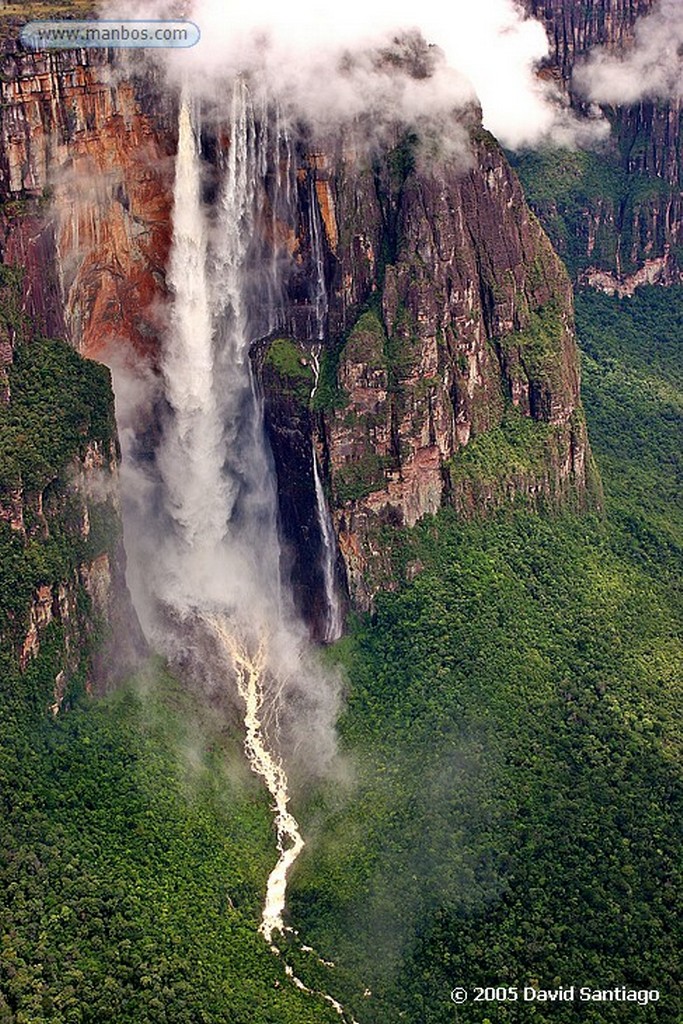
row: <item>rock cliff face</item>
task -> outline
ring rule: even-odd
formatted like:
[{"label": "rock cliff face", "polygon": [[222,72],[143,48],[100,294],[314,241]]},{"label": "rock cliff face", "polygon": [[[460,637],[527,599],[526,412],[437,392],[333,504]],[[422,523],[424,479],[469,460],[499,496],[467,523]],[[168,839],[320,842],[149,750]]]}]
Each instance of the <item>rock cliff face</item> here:
[{"label": "rock cliff face", "polygon": [[[118,451],[113,415],[113,399],[107,370],[83,360],[63,342],[45,340],[39,336],[59,321],[59,304],[52,304],[49,289],[36,289],[49,267],[50,249],[42,250],[40,231],[34,236],[36,261],[21,266],[0,264],[0,338],[2,396],[0,403],[0,558],[3,600],[0,609],[0,653],[9,693],[14,676],[29,681],[31,702],[44,700],[56,714],[78,687],[100,688],[130,670],[145,646],[126,591],[118,499]],[[25,222],[13,236],[31,239]],[[15,210],[9,215],[20,224],[23,213]],[[46,298],[43,314],[40,318],[38,300]],[[37,222],[33,215],[27,215],[28,226]],[[111,646],[116,632],[116,652]]]},{"label": "rock cliff face", "polygon": [[[556,247],[582,282],[628,294],[641,282],[669,284],[681,279],[683,264],[683,104],[673,99],[602,108],[612,127],[612,140],[606,151],[580,165],[572,164],[573,182],[557,184],[557,175],[547,175],[547,187],[534,187],[545,178],[537,164],[528,168],[531,200]],[[572,74],[577,64],[593,46],[604,46],[608,51],[633,46],[635,21],[655,9],[656,0],[588,0],[580,3],[561,0],[524,0],[525,9],[546,24],[552,55],[546,71],[565,85],[573,105],[580,110],[585,102],[572,85]]]},{"label": "rock cliff face", "polygon": [[[285,213],[260,225],[264,246],[279,238],[291,261],[278,336],[260,344],[256,360],[265,397],[266,420],[277,472],[286,564],[299,606],[320,636],[323,613],[320,513],[313,480],[312,453],[315,444],[339,545],[338,577],[357,606],[368,607],[377,588],[392,585],[383,537],[385,525],[411,525],[449,501],[468,516],[514,499],[543,503],[586,502],[588,447],[581,410],[569,280],[500,150],[470,111],[466,117],[471,146],[467,157],[423,166],[416,135],[399,131],[393,148],[371,155],[339,138],[314,139],[305,130],[293,143],[295,198]],[[0,168],[3,257],[26,254],[22,306],[49,333],[64,333],[83,354],[98,357],[113,344],[124,355],[135,352],[154,367],[163,322],[175,135],[172,111],[155,98],[156,82],[112,66],[104,56],[68,53],[48,57],[11,53],[4,56],[0,129],[6,154]],[[204,138],[206,165],[215,164],[231,140],[219,132]],[[322,343],[319,301],[324,292]]]},{"label": "rock cliff face", "polygon": [[[473,126],[470,167],[448,162],[420,171],[410,135],[379,160],[318,154],[305,158],[299,176],[301,191],[318,199],[324,229],[323,263],[327,274],[329,340],[322,354],[321,382],[311,408],[309,401],[313,340],[305,335],[306,306],[293,295],[289,323],[301,327],[290,352],[288,393],[265,372],[267,422],[276,454],[296,427],[298,450],[306,457],[311,429],[327,476],[333,516],[351,596],[356,605],[368,608],[378,587],[392,586],[384,526],[411,526],[449,500],[464,514],[474,514],[516,497],[549,503],[586,500],[588,447],[579,398],[579,378],[569,278],[539,224],[526,205],[521,188],[494,139]],[[278,464],[282,501],[300,507],[302,478]],[[301,262],[314,262],[304,216],[296,231]],[[302,564],[308,549],[303,528],[294,547]]]},{"label": "rock cliff face", "polygon": [[[161,131],[159,115],[146,114],[135,98],[136,77],[122,81],[105,54],[76,52],[48,54],[25,53],[6,41],[0,60],[0,194],[0,380],[9,423],[14,417],[12,387],[20,404],[31,359],[21,353],[41,351],[37,338],[65,338],[84,355],[97,358],[113,345],[155,358],[159,325],[157,296],[164,293],[164,267],[170,239],[168,182],[172,174],[173,133]],[[13,449],[11,433],[1,455],[12,471],[0,483],[0,515],[3,550],[23,579],[17,590],[26,598],[3,617],[0,639],[23,675],[44,661],[39,673],[54,675],[53,712],[57,712],[75,684],[99,688],[131,669],[145,645],[127,593],[118,501],[118,452],[113,425],[113,397],[108,383],[93,379],[94,393],[66,395],[65,417],[77,406],[83,416],[80,436],[46,448],[37,423],[32,454],[45,473],[27,477],[21,439]],[[47,377],[38,399],[47,423],[56,412],[50,404]],[[147,84],[147,101],[155,108],[153,82]],[[54,367],[48,373],[65,371],[60,357]],[[104,432],[93,425],[98,418],[109,425]]]},{"label": "rock cliff face", "polygon": [[611,49],[623,48],[633,42],[633,27],[636,19],[649,13],[657,0],[571,0],[524,0],[524,7],[534,16],[546,24],[556,66],[565,80],[569,81],[576,59],[595,45],[603,45]]},{"label": "rock cliff face", "polygon": [[[277,339],[258,348],[255,355],[257,371],[266,397],[265,418],[278,479],[280,530],[282,549],[282,570],[291,583],[292,596],[296,607],[310,626],[313,635],[319,638],[325,637],[325,587],[322,564],[323,544],[318,514],[313,467],[313,437],[319,425],[318,415],[309,405],[314,383],[310,348],[284,339]],[[339,582],[343,577],[343,565],[338,565]]]},{"label": "rock cliff face", "polygon": [[85,355],[97,357],[111,345],[123,341],[145,355],[155,351],[160,324],[158,299],[164,296],[164,269],[170,242],[170,186],[173,170],[174,133],[161,121],[152,78],[145,78],[146,102],[154,116],[137,103],[135,70],[125,78],[99,50],[34,54],[9,50],[2,55],[0,66],[0,196],[5,202],[0,220],[0,242],[5,263],[20,262],[27,267],[25,309],[52,336],[62,336],[67,329],[72,344]]},{"label": "rock cliff face", "polygon": [[[56,629],[60,638],[54,656],[57,669],[51,708],[56,715],[76,678],[89,690],[102,689],[131,671],[145,646],[127,594],[125,580],[125,559],[119,534],[116,498],[118,458],[115,448],[105,454],[98,443],[89,443],[83,456],[72,459],[62,479],[57,475],[50,481],[47,499],[42,491],[13,494],[8,507],[0,503],[0,521],[8,522],[25,545],[50,548],[55,536],[68,545],[71,556],[60,565],[56,562],[42,569],[35,578],[49,580],[34,587],[26,615],[15,616],[1,640],[12,640],[22,674],[39,656],[50,626]],[[95,517],[100,531],[103,520],[108,523],[110,534],[93,538],[91,518]],[[28,529],[26,523],[40,524]],[[115,647],[111,634],[116,633]],[[0,491],[0,502],[6,499]]]}]

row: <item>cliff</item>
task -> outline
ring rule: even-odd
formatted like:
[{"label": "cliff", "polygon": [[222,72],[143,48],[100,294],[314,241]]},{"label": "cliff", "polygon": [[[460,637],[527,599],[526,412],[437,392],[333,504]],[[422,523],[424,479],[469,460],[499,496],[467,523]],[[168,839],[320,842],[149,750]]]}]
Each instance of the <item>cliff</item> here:
[{"label": "cliff", "polygon": [[[325,606],[322,594],[320,504],[314,488],[312,458],[314,442],[339,546],[337,580],[358,607],[368,607],[378,587],[394,585],[383,536],[386,525],[410,526],[448,501],[468,517],[514,499],[549,505],[587,502],[588,448],[580,401],[570,282],[496,142],[479,127],[476,111],[467,111],[453,126],[453,138],[469,135],[467,154],[427,164],[417,136],[396,126],[396,143],[373,155],[339,137],[316,137],[302,126],[289,143],[294,196],[284,208],[266,193],[256,250],[280,241],[289,261],[276,335],[257,347],[267,426],[277,473],[286,572],[291,576],[298,605],[318,636]],[[154,370],[167,309],[165,271],[169,248],[175,113],[160,96],[154,74],[112,65],[105,54],[69,53],[45,56],[13,52],[4,56],[0,126],[5,153],[0,169],[5,262],[15,253],[27,254],[21,307],[50,332],[62,334],[83,354],[103,359],[114,347],[122,359],[143,360]],[[211,200],[212,171],[231,139],[219,126],[203,132],[207,201]],[[282,168],[263,185],[271,193]]]},{"label": "cliff", "polygon": [[[317,202],[324,230],[323,250],[316,261],[325,268],[330,339],[323,349],[319,384],[312,402],[314,345],[304,326],[311,323],[311,309],[293,292],[287,322],[299,329],[286,346],[280,337],[265,357],[266,420],[276,461],[282,503],[302,510],[312,504],[299,493],[306,479],[277,454],[295,448],[303,464],[309,455],[311,431],[328,481],[329,499],[350,594],[355,605],[368,608],[377,589],[394,585],[386,527],[410,526],[450,502],[466,517],[517,499],[550,507],[566,500],[580,504],[587,501],[589,451],[580,403],[578,359],[574,336],[571,286],[565,270],[526,203],[518,181],[494,140],[474,124],[469,167],[449,160],[425,170],[416,155],[417,138],[408,135],[376,161],[317,151],[304,157],[299,173],[300,209],[297,250],[303,267],[316,264],[306,203]],[[310,528],[300,524],[288,536],[297,574],[311,561]]]},{"label": "cliff", "polygon": [[147,357],[155,351],[160,325],[160,301],[164,296],[164,270],[170,243],[170,213],[174,132],[161,118],[163,110],[150,75],[144,81],[145,104],[137,101],[136,90],[140,85],[134,66],[124,78],[105,51],[28,53],[9,47],[0,59],[0,199],[5,200],[0,218],[0,243],[5,263],[19,262],[26,267],[24,308],[49,336],[67,336],[78,352],[96,358],[122,342]]},{"label": "cliff", "polygon": [[553,64],[559,71],[565,81],[569,82],[576,60],[593,46],[603,45],[612,50],[623,48],[633,43],[633,27],[636,19],[649,13],[655,5],[655,0],[584,0],[568,3],[564,0],[525,0],[523,5],[532,16],[542,21],[546,26],[552,50]]},{"label": "cliff", "polygon": [[[671,284],[681,279],[683,259],[683,107],[680,98],[601,108],[611,127],[611,139],[602,152],[579,154],[524,155],[516,162],[531,200],[558,251],[567,261],[574,275],[581,281],[609,292],[632,294],[634,288],[643,283]],[[611,51],[633,47],[635,22],[656,8],[655,0],[590,0],[580,3],[567,3],[562,0],[524,0],[527,11],[545,24],[551,45],[551,56],[543,72],[561,83],[576,111],[583,112],[586,103],[572,79],[574,69],[592,47],[601,46]]]},{"label": "cliff", "polygon": [[[26,269],[0,264],[0,342],[2,394],[0,398],[0,555],[3,602],[0,608],[0,653],[8,702],[19,692],[34,706],[49,706],[55,714],[81,689],[101,688],[130,669],[145,646],[126,592],[118,499],[118,451],[109,373],[105,368],[84,360],[64,342],[46,340],[36,332],[45,324],[32,322],[23,309],[27,296],[36,297],[30,283],[31,264]],[[46,315],[57,314],[46,306]]]}]

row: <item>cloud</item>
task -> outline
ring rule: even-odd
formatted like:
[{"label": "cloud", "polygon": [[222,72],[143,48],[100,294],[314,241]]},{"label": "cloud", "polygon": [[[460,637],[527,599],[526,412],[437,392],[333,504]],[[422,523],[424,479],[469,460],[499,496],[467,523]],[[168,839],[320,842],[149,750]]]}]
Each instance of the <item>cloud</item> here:
[{"label": "cloud", "polygon": [[[482,105],[484,125],[504,144],[512,148],[552,141],[571,145],[574,137],[595,132],[595,124],[581,126],[552,83],[539,79],[535,71],[550,47],[542,23],[527,17],[514,0],[454,0],[446,6],[441,0],[374,2],[351,0],[342,4],[284,4],[277,0],[235,0],[227,6],[223,0],[196,0],[183,6],[187,14],[201,28],[202,38],[193,49],[165,51],[167,66],[176,77],[190,76],[194,89],[211,93],[217,79],[251,70],[274,95],[314,123],[351,118],[369,110],[407,120],[463,107],[477,97]],[[372,60],[370,55],[385,47],[398,35],[417,33],[442,51],[444,60],[435,62],[431,78],[414,80]],[[124,7],[116,3],[116,17],[177,17],[178,4],[132,0]],[[111,17],[115,8],[104,6]]]},{"label": "cloud", "polygon": [[597,103],[618,105],[636,103],[644,99],[683,99],[683,11],[680,0],[662,0],[653,11],[636,22],[634,30],[634,46],[624,53],[612,53],[603,47],[597,47],[592,50],[583,64],[576,68],[573,81],[578,92]]}]

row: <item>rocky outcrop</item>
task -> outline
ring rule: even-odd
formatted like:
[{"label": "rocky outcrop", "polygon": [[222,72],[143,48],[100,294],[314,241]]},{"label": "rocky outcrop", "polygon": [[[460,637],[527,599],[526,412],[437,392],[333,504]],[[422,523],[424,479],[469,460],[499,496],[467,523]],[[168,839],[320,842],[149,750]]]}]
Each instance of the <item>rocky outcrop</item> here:
[{"label": "rocky outcrop", "polygon": [[[102,689],[132,670],[145,648],[138,625],[127,604],[120,558],[113,558],[104,551],[90,562],[81,562],[64,581],[37,586],[29,603],[27,630],[19,648],[18,662],[21,673],[25,673],[31,662],[39,658],[42,644],[50,626],[58,627],[61,642],[53,671],[56,667],[50,709],[56,716],[69,698],[75,679],[89,692]],[[112,648],[102,647],[94,642],[97,632],[103,637],[109,634],[118,617],[117,625],[125,627],[125,631],[117,634],[116,657]],[[120,617],[125,607],[125,623]]]},{"label": "rocky outcrop", "polygon": [[[305,161],[299,178],[323,173],[332,201],[327,203],[324,262],[327,272],[330,338],[324,352],[317,424],[306,412],[304,396],[294,416],[281,386],[264,373],[269,430],[276,460],[294,426],[298,447],[305,457],[313,430],[328,473],[333,516],[352,597],[357,606],[368,607],[377,588],[393,584],[383,527],[411,526],[449,500],[467,516],[519,497],[536,502],[585,501],[589,455],[579,396],[579,377],[569,278],[539,224],[526,205],[519,183],[494,140],[479,128],[473,128],[471,165],[446,161],[425,171],[416,164],[410,137],[373,165],[357,157]],[[499,444],[496,472],[487,475],[489,460],[474,457],[485,437]],[[297,547],[302,562],[311,550],[301,530]],[[306,324],[300,303],[289,318],[290,323]],[[309,241],[301,230],[298,250],[305,261]],[[296,338],[304,352],[311,350],[312,338]],[[519,421],[532,425],[532,431],[521,430]]]},{"label": "rocky outcrop", "polygon": [[[123,357],[133,349],[153,363],[156,358],[165,285],[164,272],[170,241],[170,211],[174,137],[149,74],[142,89],[133,66],[125,77],[106,52],[28,53],[6,41],[0,61],[0,398],[11,404],[11,367],[16,349],[37,337],[66,338],[85,356],[101,358],[115,345]],[[56,678],[51,707],[57,712],[75,684],[98,689],[131,670],[145,646],[127,591],[117,492],[118,452],[113,433],[88,437],[89,424],[98,419],[113,424],[113,395],[70,396],[92,405],[77,452],[64,453],[64,462],[51,449],[44,460],[44,480],[28,482],[21,477],[0,482],[0,521],[9,529],[17,565],[24,564],[22,593],[32,580],[24,607],[13,609],[0,630],[3,646],[10,646],[22,674],[46,658]]]},{"label": "rocky outcrop", "polygon": [[76,349],[95,358],[123,338],[142,354],[155,355],[160,327],[160,300],[165,294],[164,271],[169,248],[173,131],[163,120],[163,104],[155,102],[154,77],[145,76],[144,103],[157,113],[145,112],[134,70],[123,79],[104,51],[72,51],[38,54],[15,51],[3,54],[0,71],[0,199],[9,200],[0,219],[0,241],[4,263],[20,262],[26,268],[24,306],[29,315],[51,336],[63,336],[65,326]]},{"label": "rocky outcrop", "polygon": [[579,283],[588,285],[609,295],[616,295],[621,298],[632,296],[638,287],[645,285],[670,285],[676,282],[677,274],[668,255],[648,260],[634,273],[630,275],[621,275],[593,267],[582,272],[579,278]]},{"label": "rocky outcrop", "polygon": [[265,420],[270,439],[278,483],[280,528],[282,547],[282,569],[284,576],[290,580],[293,600],[298,611],[310,625],[313,635],[320,637],[324,635],[324,583],[321,565],[321,538],[317,515],[312,458],[313,414],[309,406],[314,380],[308,352],[285,339],[275,339],[266,347],[260,347],[256,354],[259,375],[265,394]]},{"label": "rocky outcrop", "polygon": [[[616,280],[616,290],[627,292],[634,275],[657,260],[666,265],[655,283],[666,284],[681,280],[683,265],[683,106],[678,98],[602,108],[613,132],[607,148],[582,162],[571,188],[554,196],[552,188],[536,190],[534,186],[539,168],[530,168],[532,201],[554,244],[576,274],[600,288],[604,273]],[[626,50],[633,44],[635,22],[655,9],[655,0],[590,0],[580,3],[568,3],[563,0],[524,0],[527,11],[545,23],[551,46],[551,57],[545,71],[563,84],[574,107],[582,113],[586,101],[571,79],[575,68],[591,48],[599,45],[609,51]]]},{"label": "rocky outcrop", "polygon": [[0,631],[0,642],[13,648],[22,674],[40,655],[44,640],[51,626],[60,638],[51,655],[57,679],[52,712],[57,713],[76,679],[89,690],[102,689],[131,671],[144,652],[145,646],[137,619],[131,607],[125,581],[125,556],[121,542],[118,500],[118,454],[115,446],[93,441],[86,444],[83,453],[65,467],[57,468],[42,492],[0,488],[0,521],[7,524],[16,538],[12,547],[15,564],[37,580],[26,608],[7,613]]}]

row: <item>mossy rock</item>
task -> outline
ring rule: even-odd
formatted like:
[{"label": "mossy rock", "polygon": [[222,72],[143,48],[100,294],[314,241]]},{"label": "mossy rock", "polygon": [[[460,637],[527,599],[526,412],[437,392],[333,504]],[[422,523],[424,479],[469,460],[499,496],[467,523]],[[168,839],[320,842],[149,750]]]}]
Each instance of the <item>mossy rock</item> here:
[{"label": "mossy rock", "polygon": [[350,501],[358,501],[374,491],[382,489],[385,484],[385,470],[388,464],[388,459],[378,455],[374,452],[368,451],[355,461],[344,466],[334,474],[333,484],[336,500],[338,506]]},{"label": "mossy rock", "polygon": [[563,359],[563,341],[566,328],[559,308],[556,303],[552,302],[530,314],[529,324],[522,330],[508,334],[500,340],[501,350],[509,352],[518,351],[520,359],[530,382],[555,385],[562,373]]},{"label": "mossy rock", "polygon": [[547,451],[553,428],[548,425],[524,416],[515,407],[508,407],[500,425],[474,438],[449,461],[449,469],[451,480],[454,486],[463,481],[484,485],[494,484],[499,485],[514,476],[541,474],[547,469]]},{"label": "mossy rock", "polygon": [[359,318],[349,334],[341,356],[342,361],[362,362],[370,369],[387,368],[387,337],[382,324],[375,310],[367,310]]},{"label": "mossy rock", "polygon": [[0,489],[22,485],[29,490],[41,490],[54,480],[73,458],[82,455],[90,442],[99,442],[107,452],[116,438],[110,375],[106,367],[83,358],[64,342],[36,339],[18,346],[8,373],[11,398],[9,404],[0,407]]},{"label": "mossy rock", "polygon": [[301,404],[308,405],[315,382],[314,372],[307,358],[307,354],[299,344],[294,341],[283,338],[277,338],[270,343],[265,356],[263,365],[266,375],[270,371],[277,379],[281,393]]}]

